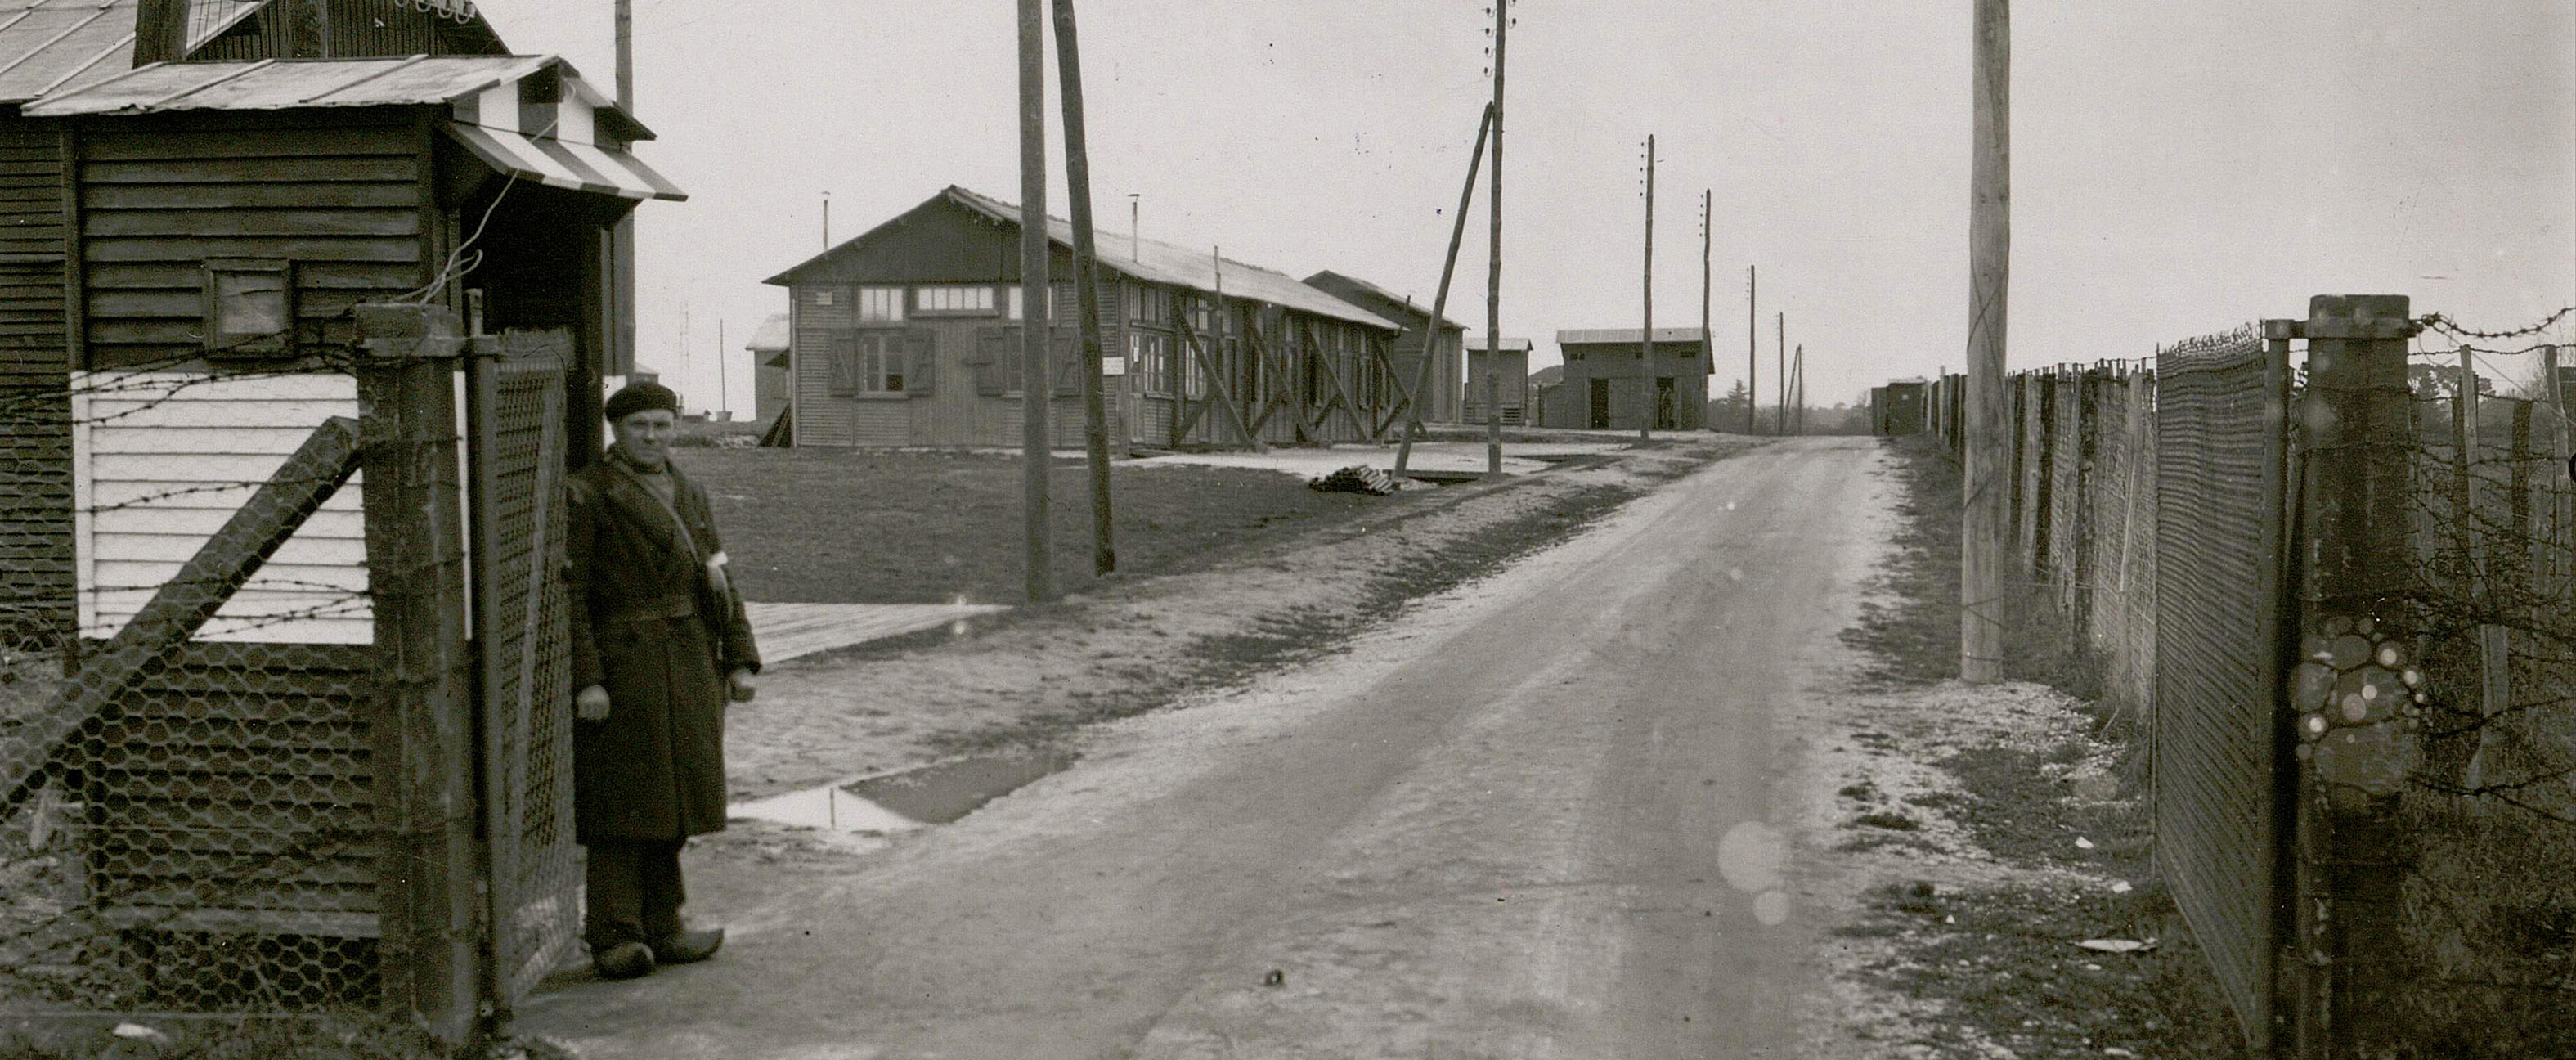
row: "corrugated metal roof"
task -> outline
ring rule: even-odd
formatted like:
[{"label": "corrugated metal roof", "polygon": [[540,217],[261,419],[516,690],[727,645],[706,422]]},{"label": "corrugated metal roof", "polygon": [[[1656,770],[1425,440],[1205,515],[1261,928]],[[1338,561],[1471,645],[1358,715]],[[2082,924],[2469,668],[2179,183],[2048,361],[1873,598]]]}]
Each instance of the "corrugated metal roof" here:
[{"label": "corrugated metal roof", "polygon": [[138,114],[197,109],[254,110],[318,107],[443,104],[523,77],[559,60],[547,56],[416,56],[356,59],[154,63],[76,90],[52,92],[26,109],[27,114],[46,117],[103,114]]},{"label": "corrugated metal roof", "polygon": [[[1643,341],[1643,329],[1593,329],[1561,330],[1556,334],[1558,344],[1634,344]],[[1654,341],[1661,343],[1706,342],[1708,333],[1699,327],[1686,328],[1654,328]]]},{"label": "corrugated metal roof", "polygon": [[746,349],[755,352],[783,351],[789,348],[791,331],[789,313],[772,314],[760,326],[746,345]]},{"label": "corrugated metal roof", "polygon": [[[1533,341],[1525,338],[1506,337],[1499,338],[1499,348],[1505,352],[1530,352],[1534,347]],[[1471,351],[1483,352],[1489,350],[1488,339],[1481,336],[1471,336],[1466,340],[1464,348]]]},{"label": "corrugated metal roof", "polygon": [[[1221,283],[1212,253],[1156,241],[1096,233],[1101,266],[1143,280],[1214,293]],[[1223,293],[1398,332],[1401,325],[1279,272],[1225,258],[1221,282]],[[1004,223],[1018,224],[1019,207],[954,185],[942,194],[970,209]],[[1057,244],[1070,246],[1073,238],[1070,221],[1049,217],[1050,238]]]},{"label": "corrugated metal roof", "polygon": [[83,87],[123,73],[132,66],[137,0],[0,0],[0,103],[22,103],[57,90]]}]

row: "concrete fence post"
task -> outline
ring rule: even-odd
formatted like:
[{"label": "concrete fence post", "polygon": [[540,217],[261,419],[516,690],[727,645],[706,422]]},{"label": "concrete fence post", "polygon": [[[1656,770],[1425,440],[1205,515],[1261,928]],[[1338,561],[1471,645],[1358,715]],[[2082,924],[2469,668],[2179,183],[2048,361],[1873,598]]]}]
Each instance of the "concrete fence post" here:
[{"label": "concrete fence post", "polygon": [[2416,331],[2404,295],[2315,296],[2307,320],[2266,322],[2267,338],[2308,340],[2308,383],[2296,407],[2298,490],[2296,537],[2287,555],[2296,569],[2296,666],[2289,681],[2290,721],[2296,733],[2290,800],[2290,925],[2289,1041],[2300,1058],[2375,1057],[2396,1021],[2398,935],[2403,859],[2397,815],[2399,795],[2422,759],[2414,615],[2410,607],[2410,450],[2414,444],[2407,375],[2407,341]]},{"label": "concrete fence post", "polygon": [[451,1045],[468,1043],[481,1029],[484,949],[474,770],[474,667],[466,630],[466,558],[455,378],[463,342],[455,313],[438,306],[368,304],[357,307],[359,346],[356,362],[363,458],[364,529],[377,661],[372,724],[377,766],[377,803],[386,837],[379,882],[380,966],[387,1010]]}]

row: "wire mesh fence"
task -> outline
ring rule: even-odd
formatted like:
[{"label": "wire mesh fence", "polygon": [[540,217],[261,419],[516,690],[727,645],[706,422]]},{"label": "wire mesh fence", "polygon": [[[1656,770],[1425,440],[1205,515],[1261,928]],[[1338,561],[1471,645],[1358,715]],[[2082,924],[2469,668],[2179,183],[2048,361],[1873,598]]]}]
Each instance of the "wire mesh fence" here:
[{"label": "wire mesh fence", "polygon": [[[245,1014],[401,1006],[429,951],[445,947],[485,963],[481,983],[460,1009],[504,1012],[576,942],[579,916],[571,817],[570,720],[562,554],[568,337],[553,334],[484,342],[476,352],[424,342],[396,357],[347,345],[315,351],[293,365],[215,372],[178,364],[14,382],[0,397],[0,508],[12,516],[0,547],[0,1004],[79,1010],[179,1009]],[[443,619],[429,597],[381,591],[431,568],[474,580]],[[424,741],[453,743],[434,764],[483,781],[445,804],[418,783]],[[440,909],[423,903],[424,851],[462,866],[468,882]],[[478,664],[451,674],[422,667],[426,644],[384,640],[386,629],[438,629],[443,651]],[[450,717],[406,716],[403,692],[428,679],[453,696]],[[423,830],[462,829],[467,847],[423,845]],[[386,386],[382,372],[420,369],[403,387]],[[378,505],[377,489],[429,507]]]},{"label": "wire mesh fence", "polygon": [[[2049,368],[2012,377],[2015,537],[2038,600],[2097,671],[2103,698],[2145,724],[2159,866],[2251,1039],[2261,1042],[2304,1016],[2275,1006],[2385,1005],[2369,1033],[2401,1053],[2474,1025],[2478,1055],[2576,1055],[2576,1023],[2558,1016],[2576,1001],[2576,769],[2576,430],[2567,410],[2576,370],[2542,334],[2570,319],[2565,311],[2533,326],[2500,333],[2469,331],[2435,314],[2406,325],[2426,331],[2410,371],[2411,414],[2365,425],[2359,443],[2404,451],[2406,520],[2369,529],[2403,557],[2405,597],[2376,633],[2367,614],[2285,638],[2301,613],[2288,588],[2300,584],[2315,500],[2295,491],[2372,487],[2303,477],[2301,454],[2324,424],[2299,422],[2301,379],[2291,340],[2246,327],[2164,348],[2153,364]],[[2305,692],[2289,679],[2311,641],[2332,657],[2345,639],[2365,645],[2319,694],[2330,731],[2382,718],[2369,694],[2409,704],[2406,753],[2389,860],[2393,891],[2383,905],[2331,844],[2292,850],[2292,824],[2309,811],[2299,777],[2318,734],[2291,735]],[[2396,990],[2302,995],[2285,984],[2305,966],[2319,979],[2360,976],[2361,953]],[[2387,935],[2384,947],[2325,948],[2310,904]],[[2354,445],[2353,424],[2333,424],[2332,445]],[[2300,825],[2301,834],[2333,835],[2334,824]]]}]

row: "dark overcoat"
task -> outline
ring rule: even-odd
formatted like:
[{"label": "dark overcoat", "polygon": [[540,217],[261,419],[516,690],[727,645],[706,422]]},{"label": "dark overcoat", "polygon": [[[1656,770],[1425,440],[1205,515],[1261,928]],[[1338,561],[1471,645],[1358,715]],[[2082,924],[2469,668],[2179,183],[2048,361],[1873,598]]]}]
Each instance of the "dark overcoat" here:
[{"label": "dark overcoat", "polygon": [[672,465],[676,512],[688,524],[685,538],[661,502],[610,454],[569,477],[567,546],[574,689],[603,685],[611,701],[607,719],[574,723],[577,839],[674,839],[721,830],[727,813],[722,741],[728,674],[734,667],[758,671],[760,661],[738,594],[717,595],[705,571],[705,559],[723,549],[704,491]]}]

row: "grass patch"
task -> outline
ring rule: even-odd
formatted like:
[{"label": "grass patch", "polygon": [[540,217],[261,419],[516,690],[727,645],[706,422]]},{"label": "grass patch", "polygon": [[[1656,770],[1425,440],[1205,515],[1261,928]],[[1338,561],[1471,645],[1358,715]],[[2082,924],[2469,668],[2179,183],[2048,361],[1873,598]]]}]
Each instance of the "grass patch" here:
[{"label": "grass patch", "polygon": [[934,734],[926,741],[936,754],[965,754],[1044,746],[1088,725],[1156,711],[1191,692],[1234,685],[1263,672],[1318,657],[1413,599],[1441,592],[1496,572],[1515,559],[1557,543],[1638,495],[1640,490],[1613,486],[1596,486],[1570,492],[1549,505],[1480,528],[1463,538],[1411,555],[1406,562],[1368,571],[1357,609],[1300,607],[1263,619],[1250,632],[1193,638],[1172,664],[1137,668],[1127,689],[1117,697],[1079,700],[1073,709],[1048,712],[964,730]]},{"label": "grass patch", "polygon": [[[880,603],[1019,602],[1024,598],[1023,462],[1016,455],[886,450],[703,448],[677,454],[679,464],[708,490],[733,563],[732,572],[748,599],[768,601]],[[1387,498],[1311,491],[1295,476],[1255,469],[1124,465],[1111,469],[1119,574],[1128,578],[1197,568],[1315,527],[1433,502],[1438,491],[1410,492]],[[1050,512],[1056,588],[1069,594],[1093,585],[1088,474],[1080,461],[1057,460],[1050,471]]]},{"label": "grass patch", "polygon": [[1922,827],[1917,821],[1901,814],[1883,811],[1878,811],[1861,815],[1855,818],[1853,824],[1893,831],[1913,832],[1918,830]]},{"label": "grass patch", "polygon": [[1953,677],[1958,673],[1960,624],[1957,608],[1961,575],[1960,472],[1936,437],[1927,434],[1881,438],[1881,445],[1891,455],[1899,487],[1895,502],[1899,520],[1893,543],[1895,555],[1872,579],[1871,598],[1862,602],[1859,621],[1841,634],[1845,643],[1868,656],[1863,675],[1879,688],[1919,687]]},{"label": "grass patch", "polygon": [[570,1053],[547,1042],[516,1040],[492,1045],[487,1051],[468,1054],[449,1051],[416,1030],[373,1014],[352,1013],[290,1018],[225,1018],[135,1019],[133,1025],[150,1027],[154,1038],[122,1038],[113,1032],[122,1020],[75,1016],[58,1022],[26,1020],[20,1027],[0,1030],[0,1060],[122,1060],[147,1057],[156,1060],[446,1060],[462,1056],[523,1058],[527,1060],[573,1060]]}]

